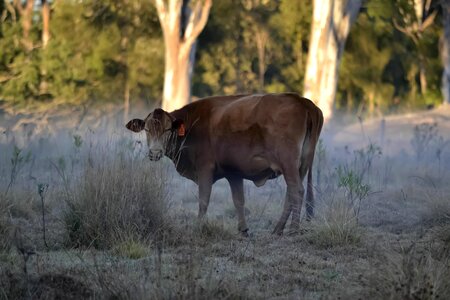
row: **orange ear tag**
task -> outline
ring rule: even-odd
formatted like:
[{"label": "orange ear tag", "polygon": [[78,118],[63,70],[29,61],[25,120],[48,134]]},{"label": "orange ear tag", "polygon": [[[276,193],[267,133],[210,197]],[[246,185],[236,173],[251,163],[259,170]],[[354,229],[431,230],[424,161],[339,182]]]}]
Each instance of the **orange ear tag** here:
[{"label": "orange ear tag", "polygon": [[182,123],[178,129],[178,136],[185,136],[185,127],[183,123]]}]

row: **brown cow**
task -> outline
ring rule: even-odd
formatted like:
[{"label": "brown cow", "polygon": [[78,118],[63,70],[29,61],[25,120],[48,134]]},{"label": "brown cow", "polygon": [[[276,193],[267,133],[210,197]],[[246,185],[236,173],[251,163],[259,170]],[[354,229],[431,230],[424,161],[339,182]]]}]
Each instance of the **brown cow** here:
[{"label": "brown cow", "polygon": [[306,219],[312,218],[314,201],[312,181],[312,167],[316,145],[323,123],[322,111],[311,101],[293,93],[282,94],[242,95],[209,97],[196,101],[170,113],[157,108],[144,119],[132,119],[125,127],[135,132],[146,131],[150,160],[157,161],[165,154],[175,163],[177,171],[183,176],[197,183],[199,187],[199,218],[206,214],[213,182],[225,177],[230,184],[233,201],[237,212],[239,231],[246,236],[248,229],[244,214],[243,179],[252,180],[256,186],[261,186],[268,180],[283,174],[287,185],[287,191],[283,211],[273,233],[281,234],[292,211],[291,229],[296,230],[299,226],[301,209],[304,191],[303,180],[308,171],[308,180],[306,198]]}]

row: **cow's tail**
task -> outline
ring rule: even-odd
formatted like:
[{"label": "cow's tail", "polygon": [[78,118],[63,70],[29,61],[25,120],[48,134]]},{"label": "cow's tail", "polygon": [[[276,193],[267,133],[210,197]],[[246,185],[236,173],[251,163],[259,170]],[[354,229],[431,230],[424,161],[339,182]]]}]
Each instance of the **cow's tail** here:
[{"label": "cow's tail", "polygon": [[308,222],[314,215],[314,191],[312,171],[316,145],[317,145],[320,134],[323,124],[323,116],[321,111],[318,108],[315,117],[316,123],[310,118],[313,116],[309,116],[310,120],[308,121],[310,128],[308,128],[309,135],[306,136],[308,146],[306,150],[306,161],[305,161],[308,174],[307,178],[306,201],[306,218]]}]

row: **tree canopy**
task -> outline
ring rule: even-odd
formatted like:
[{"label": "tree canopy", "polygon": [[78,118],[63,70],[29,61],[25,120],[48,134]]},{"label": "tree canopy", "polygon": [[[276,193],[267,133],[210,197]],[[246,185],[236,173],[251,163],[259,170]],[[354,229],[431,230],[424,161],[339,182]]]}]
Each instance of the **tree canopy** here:
[{"label": "tree canopy", "polygon": [[[123,102],[127,95],[134,101],[161,102],[164,77],[164,41],[156,9],[150,1],[131,0],[83,1],[50,1],[50,39],[46,46],[41,42],[42,27],[41,1],[34,3],[32,21],[27,44],[23,42],[23,16],[13,1],[0,0],[0,103],[22,107],[53,103],[65,105],[85,103]],[[193,98],[219,94],[293,91],[302,94],[312,16],[312,0],[294,1],[289,0],[267,1],[230,0],[214,2],[205,28],[198,38],[192,84]],[[441,87],[442,64],[439,52],[439,40],[442,34],[442,13],[437,1],[432,1],[427,15],[435,14],[425,29],[407,34],[418,20],[410,0],[367,0],[364,4],[349,34],[340,67],[336,108],[343,111],[357,111],[368,114],[393,112],[402,109],[422,108],[442,102]]]}]

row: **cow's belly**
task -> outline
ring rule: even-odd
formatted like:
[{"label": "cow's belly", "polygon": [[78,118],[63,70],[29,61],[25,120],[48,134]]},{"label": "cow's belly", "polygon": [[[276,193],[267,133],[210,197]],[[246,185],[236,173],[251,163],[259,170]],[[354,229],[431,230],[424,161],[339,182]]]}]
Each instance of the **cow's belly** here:
[{"label": "cow's belly", "polygon": [[272,179],[277,177],[282,174],[279,166],[272,161],[267,157],[263,155],[257,154],[258,155],[247,156],[243,156],[235,155],[229,158],[224,160],[222,164],[220,164],[220,168],[223,173],[225,177],[228,176],[232,176],[241,177],[253,181],[256,186],[262,186],[268,179]]}]

